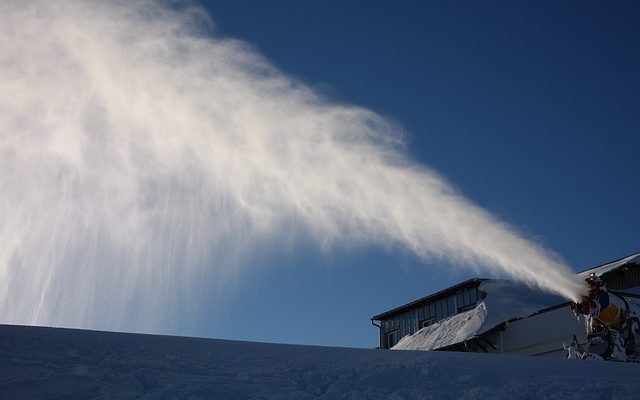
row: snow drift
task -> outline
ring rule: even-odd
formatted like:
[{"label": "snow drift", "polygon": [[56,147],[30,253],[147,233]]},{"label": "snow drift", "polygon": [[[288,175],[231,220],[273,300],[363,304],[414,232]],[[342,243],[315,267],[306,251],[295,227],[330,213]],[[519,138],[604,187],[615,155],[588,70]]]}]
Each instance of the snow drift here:
[{"label": "snow drift", "polygon": [[491,325],[487,322],[487,307],[484,302],[480,302],[474,309],[458,314],[429,326],[423,328],[412,334],[404,337],[391,349],[396,350],[432,350],[459,343],[478,335],[487,330],[486,326]]}]

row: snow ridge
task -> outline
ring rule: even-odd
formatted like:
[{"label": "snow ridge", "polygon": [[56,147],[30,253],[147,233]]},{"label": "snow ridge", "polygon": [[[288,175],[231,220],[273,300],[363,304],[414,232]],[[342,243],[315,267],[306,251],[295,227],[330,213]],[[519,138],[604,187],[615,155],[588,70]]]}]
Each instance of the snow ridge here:
[{"label": "snow ridge", "polygon": [[487,316],[487,309],[485,303],[481,302],[477,307],[472,310],[455,315],[445,320],[423,328],[412,335],[408,335],[401,339],[393,348],[393,350],[431,350],[462,342],[478,334],[483,326]]}]

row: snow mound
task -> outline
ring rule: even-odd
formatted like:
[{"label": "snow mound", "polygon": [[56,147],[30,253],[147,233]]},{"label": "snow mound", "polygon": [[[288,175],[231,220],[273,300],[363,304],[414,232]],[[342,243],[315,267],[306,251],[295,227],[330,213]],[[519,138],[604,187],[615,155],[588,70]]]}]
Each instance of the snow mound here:
[{"label": "snow mound", "polygon": [[447,319],[421,329],[414,334],[403,337],[392,349],[395,350],[430,350],[439,348],[464,341],[474,336],[480,331],[486,320],[487,312],[485,303],[481,302],[477,307],[472,310],[455,315]]},{"label": "snow mound", "polygon": [[505,280],[487,280],[480,283],[480,290],[486,294],[486,298],[473,309],[456,315],[424,328],[411,335],[405,336],[392,348],[396,350],[431,350],[462,342],[487,331],[506,321],[514,319],[527,317],[543,309],[567,302],[560,297],[539,292],[535,289],[513,282]]}]

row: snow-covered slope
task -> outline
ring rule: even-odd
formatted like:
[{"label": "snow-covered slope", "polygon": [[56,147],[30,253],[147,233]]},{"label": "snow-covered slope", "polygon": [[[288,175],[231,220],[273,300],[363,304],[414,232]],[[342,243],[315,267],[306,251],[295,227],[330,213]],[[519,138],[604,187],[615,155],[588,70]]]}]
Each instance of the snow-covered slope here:
[{"label": "snow-covered slope", "polygon": [[542,309],[567,302],[561,298],[553,295],[545,294],[520,284],[505,280],[488,280],[480,283],[480,290],[487,294],[486,298],[473,310],[458,314],[422,329],[401,339],[392,349],[397,350],[430,350],[439,348],[464,341],[487,331],[501,323],[512,319],[526,317]]},{"label": "snow-covered slope", "polygon": [[632,399],[640,392],[640,365],[611,363],[581,362],[572,360],[463,353],[392,351],[267,344],[188,338],[0,325],[0,399],[329,399],[541,399]]}]

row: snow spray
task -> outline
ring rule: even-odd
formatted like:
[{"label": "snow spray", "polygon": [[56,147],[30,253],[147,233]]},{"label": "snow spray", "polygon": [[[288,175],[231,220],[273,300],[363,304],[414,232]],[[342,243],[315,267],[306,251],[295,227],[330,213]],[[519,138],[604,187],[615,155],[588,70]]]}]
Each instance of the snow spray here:
[{"label": "snow spray", "polygon": [[440,259],[508,276],[576,301],[585,286],[559,258],[463,197],[432,169],[412,162],[403,151],[400,128],[366,108],[336,103],[277,70],[245,43],[215,36],[208,15],[197,7],[157,1],[117,1],[7,0],[0,2],[0,320],[5,323],[45,324],[150,331],[186,308],[196,306],[204,290],[215,291],[237,277],[257,250],[301,237],[322,247],[402,246],[427,261]]}]

